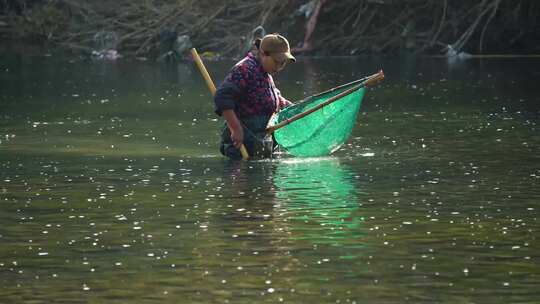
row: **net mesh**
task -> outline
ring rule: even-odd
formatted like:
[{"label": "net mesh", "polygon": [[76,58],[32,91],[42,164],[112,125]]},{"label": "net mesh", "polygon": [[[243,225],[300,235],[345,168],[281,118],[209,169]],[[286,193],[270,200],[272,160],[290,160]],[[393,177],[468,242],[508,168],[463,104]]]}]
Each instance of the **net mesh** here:
[{"label": "net mesh", "polygon": [[[360,88],[352,93],[310,114],[279,129],[274,132],[274,136],[278,144],[289,153],[295,156],[307,157],[327,155],[338,149],[348,138],[356,121],[356,119],[365,92],[365,88]],[[274,116],[269,124],[273,125],[292,117],[309,109],[352,87],[346,86],[331,92],[312,97],[300,103],[284,109]]]}]

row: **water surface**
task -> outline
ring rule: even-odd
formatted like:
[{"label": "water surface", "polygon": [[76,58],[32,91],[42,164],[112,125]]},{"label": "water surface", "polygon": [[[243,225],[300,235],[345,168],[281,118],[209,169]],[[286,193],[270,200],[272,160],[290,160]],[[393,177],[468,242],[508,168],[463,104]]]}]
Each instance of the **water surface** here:
[{"label": "water surface", "polygon": [[[471,60],[459,62],[425,58],[335,58],[303,59],[288,68],[277,78],[283,95],[294,100],[385,69],[385,82],[367,92],[356,126],[348,143],[331,156],[318,158],[284,157],[270,161],[231,162],[220,156],[217,147],[222,122],[213,113],[210,96],[196,69],[189,63],[161,63],[132,61],[98,62],[40,57],[4,56],[0,61],[0,296],[5,303],[266,303],[406,303],[536,303],[539,298],[540,271],[538,254],[540,153],[538,78],[540,63],[537,59]],[[233,61],[207,62],[214,79],[221,80]]]}]

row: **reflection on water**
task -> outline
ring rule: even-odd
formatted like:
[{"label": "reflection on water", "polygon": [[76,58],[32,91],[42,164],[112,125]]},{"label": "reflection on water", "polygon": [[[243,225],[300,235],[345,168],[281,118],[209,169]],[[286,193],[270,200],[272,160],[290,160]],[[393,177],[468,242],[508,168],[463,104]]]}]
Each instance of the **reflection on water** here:
[{"label": "reflection on water", "polygon": [[347,242],[356,241],[361,236],[360,225],[363,220],[358,211],[361,205],[360,194],[352,173],[339,163],[339,158],[327,157],[329,158],[286,159],[279,161],[273,181],[275,186],[276,196],[279,202],[279,211],[289,219],[289,230],[293,239],[300,240],[309,240],[314,243],[325,244],[340,246]]}]

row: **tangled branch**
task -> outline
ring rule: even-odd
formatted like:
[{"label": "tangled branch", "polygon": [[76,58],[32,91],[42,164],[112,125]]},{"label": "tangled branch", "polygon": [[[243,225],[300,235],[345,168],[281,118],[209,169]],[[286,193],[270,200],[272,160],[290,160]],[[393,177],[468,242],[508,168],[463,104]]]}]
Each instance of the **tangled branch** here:
[{"label": "tangled branch", "polygon": [[[305,44],[303,50],[320,54],[353,54],[379,52],[385,53],[406,50],[419,53],[441,53],[449,44],[454,50],[481,53],[501,49],[500,39],[505,38],[510,49],[515,45],[529,45],[533,52],[539,51],[537,44],[527,41],[538,41],[539,35],[535,30],[540,12],[540,2],[532,0],[520,0],[512,1],[492,0],[472,1],[467,3],[444,0],[346,0],[342,1],[298,0],[258,0],[247,2],[240,0],[219,1],[215,0],[200,1],[192,0],[155,0],[137,1],[119,0],[114,2],[73,0],[19,0],[0,3],[0,36],[9,39],[39,39],[69,48],[88,52],[105,48],[116,49],[125,55],[158,57],[172,49],[180,37],[188,39],[191,44],[202,50],[213,51],[225,56],[233,56],[243,52],[253,29],[260,25],[270,32],[280,32],[287,36],[294,47],[297,42],[310,43],[309,48]],[[318,8],[314,17],[300,9],[310,5]]]}]

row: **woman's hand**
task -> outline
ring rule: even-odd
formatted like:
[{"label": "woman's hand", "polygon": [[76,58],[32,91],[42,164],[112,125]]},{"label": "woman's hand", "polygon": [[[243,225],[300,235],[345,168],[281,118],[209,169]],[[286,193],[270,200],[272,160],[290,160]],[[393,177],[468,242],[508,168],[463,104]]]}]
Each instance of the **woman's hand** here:
[{"label": "woman's hand", "polygon": [[227,122],[231,135],[231,139],[233,143],[233,144],[238,150],[243,145],[244,135],[243,129],[241,124],[234,111],[232,110],[224,110],[223,112],[223,116]]},{"label": "woman's hand", "polygon": [[238,150],[242,146],[244,138],[243,130],[241,127],[237,129],[239,130],[231,130],[231,139],[233,143],[233,144]]}]

